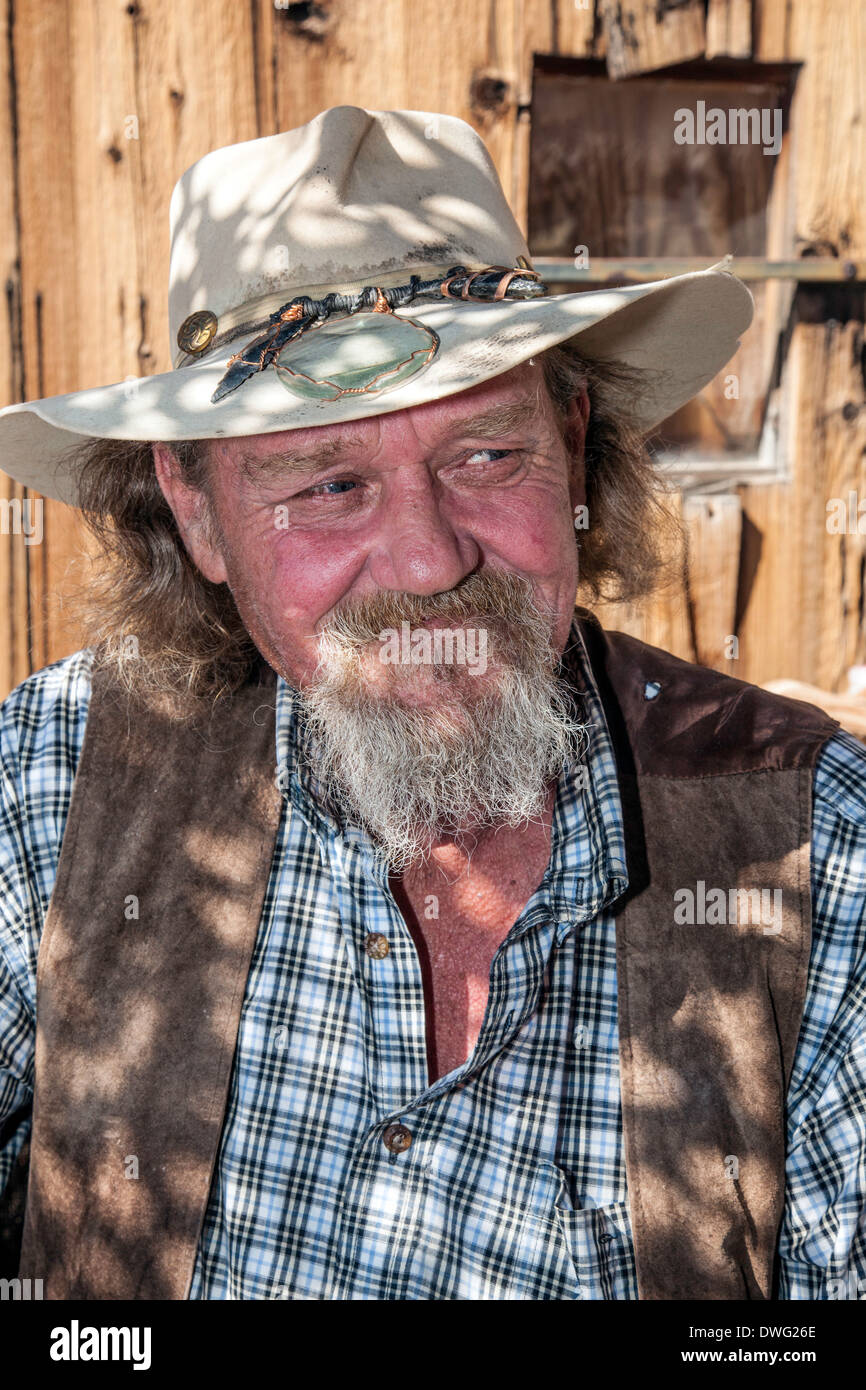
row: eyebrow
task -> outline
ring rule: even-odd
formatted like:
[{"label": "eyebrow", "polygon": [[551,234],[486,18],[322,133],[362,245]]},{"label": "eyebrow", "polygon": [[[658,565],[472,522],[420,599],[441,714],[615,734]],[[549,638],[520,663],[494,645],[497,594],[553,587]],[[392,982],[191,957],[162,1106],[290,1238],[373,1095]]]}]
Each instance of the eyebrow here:
[{"label": "eyebrow", "polygon": [[[284,448],[272,454],[264,456],[242,451],[238,457],[240,466],[246,477],[253,482],[262,482],[312,471],[337,464],[346,456],[363,448],[364,442],[360,436],[344,436],[325,440],[319,446],[306,450]],[[476,415],[456,422],[449,432],[451,438],[471,437],[492,440],[513,434],[538,418],[538,402],[532,398],[523,398],[484,411]]]},{"label": "eyebrow", "polygon": [[469,436],[491,438],[506,436],[516,432],[528,424],[538,420],[539,410],[537,398],[526,397],[492,408],[458,423],[453,433],[457,436]]},{"label": "eyebrow", "polygon": [[255,482],[290,476],[295,473],[309,471],[336,463],[346,454],[363,447],[363,440],[359,437],[342,436],[338,439],[325,440],[319,445],[306,451],[284,448],[270,455],[260,456],[254,453],[241,451],[238,457],[241,469],[247,478]]}]

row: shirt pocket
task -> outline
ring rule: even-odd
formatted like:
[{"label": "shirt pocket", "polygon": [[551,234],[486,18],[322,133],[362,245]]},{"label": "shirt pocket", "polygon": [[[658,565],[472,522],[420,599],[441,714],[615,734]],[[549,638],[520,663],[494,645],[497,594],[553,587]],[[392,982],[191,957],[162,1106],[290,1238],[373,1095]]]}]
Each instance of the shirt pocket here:
[{"label": "shirt pocket", "polygon": [[637,1299],[636,1278],[628,1204],[626,1200],[604,1205],[573,1209],[568,1202],[566,1185],[553,1208],[574,1272],[577,1289],[576,1298],[599,1301]]},{"label": "shirt pocket", "polygon": [[533,1183],[521,1237],[522,1254],[529,1268],[534,1266],[542,1276],[547,1291],[544,1296],[564,1300],[624,1300],[637,1298],[633,1252],[627,1201],[574,1210],[570,1196],[570,1183],[566,1173],[550,1160],[542,1160]]}]

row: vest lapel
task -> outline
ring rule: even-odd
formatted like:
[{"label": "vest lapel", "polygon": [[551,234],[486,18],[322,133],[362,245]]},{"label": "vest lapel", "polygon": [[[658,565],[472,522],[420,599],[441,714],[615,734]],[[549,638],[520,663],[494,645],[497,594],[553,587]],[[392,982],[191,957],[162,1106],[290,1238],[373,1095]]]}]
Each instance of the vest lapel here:
[{"label": "vest lapel", "polygon": [[43,1278],[45,1297],[56,1299],[181,1299],[186,1298],[221,1131],[246,980],[268,881],[281,802],[276,782],[274,678],[219,704],[209,724],[193,725],[167,703],[135,704],[95,672],[91,706],[57,877],[38,957],[34,1112],[21,1276]]},{"label": "vest lapel", "polygon": [[[768,1299],[773,1296],[774,1258],[785,1190],[785,1102],[805,997],[811,938],[810,876],[812,764],[839,724],[808,704],[771,697],[751,686],[694,666],[589,621],[583,626],[616,748],[628,849],[629,889],[616,917],[620,1067],[625,1157],[640,1299]],[[647,681],[661,686],[654,700],[644,698]]]},{"label": "vest lapel", "polygon": [[[620,1066],[626,1160],[641,1299],[770,1299],[772,1292],[774,1251],[784,1201],[785,1097],[805,993],[810,937],[808,812],[812,789],[808,771],[799,769],[778,774],[757,773],[685,783],[674,779],[640,778],[637,789],[643,816],[651,883],[627,903],[617,920],[618,1005],[620,1013]],[[749,896],[731,899],[729,889],[748,889]],[[772,903],[780,912],[760,915]],[[750,896],[763,888],[766,899]]]}]

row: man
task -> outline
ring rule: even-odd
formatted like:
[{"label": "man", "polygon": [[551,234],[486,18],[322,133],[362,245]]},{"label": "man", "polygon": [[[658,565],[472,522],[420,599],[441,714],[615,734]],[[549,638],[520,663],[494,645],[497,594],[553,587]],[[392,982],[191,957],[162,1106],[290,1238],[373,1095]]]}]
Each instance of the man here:
[{"label": "man", "polygon": [[579,576],[595,592],[643,593],[658,567],[661,511],[641,435],[702,387],[729,358],[752,313],[749,294],[723,267],[627,290],[551,296],[537,278],[479,137],[453,118],[337,107],[297,130],[210,154],[183,177],[173,196],[171,313],[181,352],[171,374],[12,408],[0,417],[2,464],[15,477],[81,506],[104,546],[84,650],[27,679],[3,705],[3,1177],[19,1201],[30,1151],[20,1276],[43,1279],[46,1297],[413,1299],[831,1298],[856,1296],[865,1272],[862,1020],[866,754],[826,716],[603,630],[573,602]]}]

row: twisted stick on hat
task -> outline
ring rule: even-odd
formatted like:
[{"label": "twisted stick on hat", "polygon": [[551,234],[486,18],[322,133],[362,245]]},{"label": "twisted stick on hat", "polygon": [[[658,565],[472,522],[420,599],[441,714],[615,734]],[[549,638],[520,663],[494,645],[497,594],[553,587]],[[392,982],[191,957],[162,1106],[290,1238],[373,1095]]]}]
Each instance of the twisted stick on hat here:
[{"label": "twisted stick on hat", "polygon": [[535,271],[495,265],[473,273],[463,266],[454,266],[444,276],[424,281],[415,274],[406,285],[383,289],[372,284],[351,295],[331,293],[321,300],[299,296],[276,310],[263,324],[263,331],[230,359],[226,370],[210,399],[214,405],[235,390],[246,380],[275,362],[284,348],[307,331],[320,326],[335,314],[351,315],[364,311],[390,313],[418,298],[443,296],[462,300],[491,301],[507,298],[528,299],[546,295],[547,289]]}]

